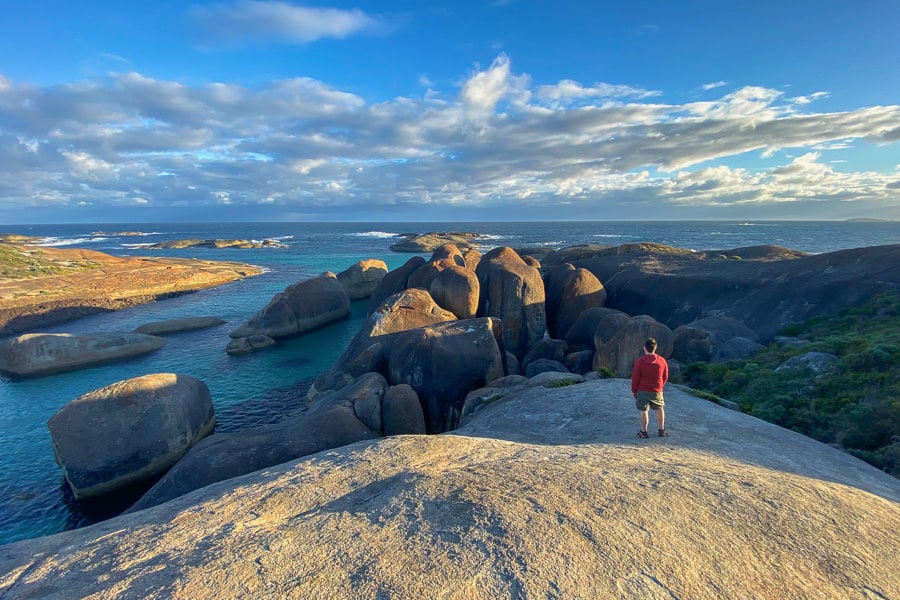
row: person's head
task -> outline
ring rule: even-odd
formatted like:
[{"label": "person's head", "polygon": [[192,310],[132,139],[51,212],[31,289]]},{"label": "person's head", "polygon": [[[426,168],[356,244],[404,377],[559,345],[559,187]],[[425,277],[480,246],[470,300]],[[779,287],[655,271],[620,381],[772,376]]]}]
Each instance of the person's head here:
[{"label": "person's head", "polygon": [[648,338],[644,344],[644,350],[648,353],[655,353],[657,346],[657,341],[653,338]]}]

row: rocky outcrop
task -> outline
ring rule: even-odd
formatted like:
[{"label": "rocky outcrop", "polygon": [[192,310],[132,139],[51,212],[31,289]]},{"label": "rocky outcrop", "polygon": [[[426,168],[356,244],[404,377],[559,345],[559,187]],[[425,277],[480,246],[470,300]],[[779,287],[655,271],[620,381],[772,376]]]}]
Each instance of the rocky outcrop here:
[{"label": "rocky outcrop", "polygon": [[424,258],[417,256],[411,258],[403,265],[388,272],[384,277],[371,296],[368,307],[368,315],[373,314],[385,300],[407,288],[409,277],[421,266],[426,262]]},{"label": "rocky outcrop", "polygon": [[474,318],[477,313],[480,291],[480,285],[476,274],[468,268],[454,265],[443,269],[435,275],[428,288],[430,294],[438,305],[453,313],[460,319],[467,319]]},{"label": "rocky outcrop", "polygon": [[35,333],[27,334],[0,341],[0,371],[22,376],[37,376],[66,370],[70,370],[141,355],[157,350],[167,344],[164,338],[137,333],[101,333],[85,335],[77,335],[61,333]]},{"label": "rocky outcrop", "polygon": [[439,433],[456,429],[464,400],[470,390],[482,387],[488,382],[503,376],[506,372],[502,342],[501,325],[495,318],[481,318],[442,323],[411,330],[401,335],[393,342],[388,359],[389,380],[393,384],[409,384],[415,391],[423,407],[428,433]]},{"label": "rocky outcrop", "polygon": [[792,324],[803,323],[816,316],[832,317],[844,309],[863,304],[879,293],[890,291],[900,294],[900,244],[863,248],[811,255],[775,246],[762,246],[710,252],[691,252],[664,246],[643,244],[623,246],[595,252],[590,256],[568,262],[590,270],[603,283],[608,294],[606,305],[633,314],[648,314],[673,329],[710,315],[729,317],[746,325],[764,342],[771,340],[779,331]]},{"label": "rocky outcrop", "polygon": [[350,301],[341,284],[333,273],[327,272],[318,276],[292,284],[281,293],[275,295],[268,305],[255,315],[244,325],[233,331],[229,336],[237,338],[260,335],[276,338],[296,335],[322,326],[328,323],[347,317],[350,311]]},{"label": "rocky outcrop", "polygon": [[51,417],[48,423],[55,456],[77,500],[105,495],[140,481],[150,479],[164,472],[175,463],[199,440],[211,431],[215,423],[215,415],[209,389],[203,382],[189,375],[166,373],[158,373],[121,381],[85,394],[68,403]]},{"label": "rocky outcrop", "polygon": [[270,337],[264,335],[257,334],[233,339],[227,344],[225,349],[227,354],[236,356],[249,354],[268,347],[275,345],[276,341]]},{"label": "rocky outcrop", "polygon": [[546,294],[547,329],[552,337],[565,338],[569,329],[584,311],[596,307],[602,307],[606,300],[606,292],[602,284],[591,272],[581,268],[574,268],[568,269],[569,265],[552,270],[545,280]]},{"label": "rocky outcrop", "polygon": [[656,338],[658,345],[657,353],[666,359],[671,356],[674,344],[674,335],[669,328],[646,315],[641,315],[632,318],[608,341],[596,349],[594,357],[594,371],[600,371],[605,368],[611,369],[618,378],[630,378],[635,360],[641,355],[643,344],[649,338]]},{"label": "rocky outcrop", "polygon": [[5,274],[0,280],[0,336],[39,331],[50,326],[101,312],[117,310],[215,286],[262,273],[261,268],[241,263],[178,258],[122,258],[95,251],[74,249],[13,247],[23,257],[18,270],[5,262],[0,268]]},{"label": "rocky outcrop", "polygon": [[369,298],[382,281],[388,271],[386,263],[382,260],[370,259],[357,262],[347,269],[337,274],[337,278],[351,301]]},{"label": "rocky outcrop", "polygon": [[[277,423],[239,432],[214,434],[201,441],[189,452],[128,510],[133,512],[171,500],[201,487],[321,451],[342,446],[353,442],[381,437],[381,432],[373,426],[381,427],[381,398],[388,385],[380,375],[370,374],[339,392],[323,396],[306,412],[284,419]],[[367,416],[377,415],[377,422],[362,420]]]},{"label": "rocky outcrop", "polygon": [[539,270],[527,264],[510,247],[494,248],[484,255],[479,263],[476,273],[478,277],[481,291],[478,316],[495,317],[503,322],[503,338],[506,349],[521,359],[533,343],[542,338],[546,329],[545,296],[544,284]]},{"label": "rocky outcrop", "polygon": [[[606,307],[595,307],[584,310],[570,327],[565,337],[568,347],[572,351],[584,350],[588,349],[592,350],[596,347],[595,342],[595,334],[597,330],[599,322],[606,316],[613,313],[622,315],[628,318],[628,315],[620,311]],[[603,342],[607,341],[603,338]]]},{"label": "rocky outcrop", "polygon": [[160,249],[210,248],[220,249],[225,248],[247,249],[266,248],[283,248],[287,246],[275,240],[271,239],[267,239],[259,241],[254,240],[234,239],[184,239],[159,242],[150,245],[146,247],[151,250]]},{"label": "rocky outcrop", "polygon": [[446,244],[452,244],[463,251],[473,248],[473,241],[479,238],[478,234],[466,232],[432,232],[424,234],[410,233],[400,234],[403,240],[390,246],[391,250],[397,252],[428,253],[432,252],[439,247]]},{"label": "rocky outcrop", "polygon": [[367,318],[342,355],[326,372],[319,376],[308,392],[311,399],[321,392],[338,389],[367,372],[385,372],[387,358],[394,340],[399,333],[440,322],[456,320],[456,316],[437,305],[426,290],[415,288],[398,293],[388,298]]},{"label": "rocky outcrop", "polygon": [[137,333],[141,333],[149,335],[162,335],[208,328],[217,326],[227,322],[217,317],[187,317],[183,318],[149,323],[140,326],[134,330]]},{"label": "rocky outcrop", "polygon": [[426,425],[423,410],[415,390],[408,384],[391,385],[385,392],[382,401],[382,410],[383,430],[384,436],[426,434]]},{"label": "rocky outcrop", "polygon": [[629,393],[627,380],[604,380],[562,387],[525,389],[489,403],[452,435],[395,437],[361,442],[215,484],[166,504],[61,534],[5,545],[0,553],[0,592],[5,599],[93,597],[214,599],[222,596],[324,598],[431,598],[444,589],[472,599],[505,597],[614,598],[892,598],[900,597],[900,584],[893,561],[900,522],[900,488],[896,479],[826,445],[700,399],[676,388],[667,391],[671,438],[635,439],[636,416],[622,406]]}]

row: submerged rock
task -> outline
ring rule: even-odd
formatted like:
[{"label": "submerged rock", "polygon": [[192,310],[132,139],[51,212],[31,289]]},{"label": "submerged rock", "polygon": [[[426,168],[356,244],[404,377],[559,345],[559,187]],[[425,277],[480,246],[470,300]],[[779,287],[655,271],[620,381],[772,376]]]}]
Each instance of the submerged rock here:
[{"label": "submerged rock", "polygon": [[139,333],[102,333],[83,335],[77,335],[61,333],[36,333],[17,336],[0,342],[0,370],[21,376],[33,376],[74,369],[149,353],[163,347],[167,342],[162,338]]}]

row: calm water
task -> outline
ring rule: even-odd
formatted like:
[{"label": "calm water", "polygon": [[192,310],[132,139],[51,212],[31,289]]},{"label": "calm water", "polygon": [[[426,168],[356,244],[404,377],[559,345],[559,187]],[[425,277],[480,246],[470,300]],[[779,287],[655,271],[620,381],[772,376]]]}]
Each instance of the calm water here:
[{"label": "calm water", "polygon": [[[0,476],[0,544],[58,532],[92,522],[72,499],[54,460],[46,422],[59,408],[80,395],[119,380],[155,372],[176,372],[197,376],[210,387],[218,418],[217,431],[233,431],[268,423],[302,406],[307,384],[338,358],[365,317],[366,301],[354,303],[351,318],[303,336],[279,342],[275,348],[242,357],[231,357],[224,352],[230,333],[288,285],[327,270],[338,272],[365,258],[382,258],[392,270],[412,256],[389,251],[399,232],[470,231],[490,236],[484,246],[547,246],[555,248],[584,243],[613,245],[644,240],[697,250],[724,249],[763,244],[775,244],[814,253],[864,246],[900,243],[900,223],[824,222],[556,222],[548,223],[342,223],[135,224],[0,226],[0,232],[42,236],[48,246],[87,248],[121,256],[173,256],[246,262],[266,268],[266,274],[216,288],[122,311],[97,315],[46,330],[52,332],[130,331],[147,322],[193,316],[217,316],[228,322],[219,327],[167,336],[169,344],[151,355],[113,364],[40,378],[18,379],[0,374],[0,452],[5,464]],[[286,248],[250,249],[197,249],[150,251],[144,246],[161,241],[187,238],[279,240]]]}]

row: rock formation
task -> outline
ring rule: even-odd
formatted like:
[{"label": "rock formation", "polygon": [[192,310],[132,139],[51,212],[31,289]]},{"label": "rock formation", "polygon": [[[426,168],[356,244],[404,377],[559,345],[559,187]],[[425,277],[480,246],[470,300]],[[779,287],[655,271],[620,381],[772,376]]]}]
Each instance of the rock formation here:
[{"label": "rock formation", "polygon": [[145,354],[157,350],[167,344],[164,338],[137,333],[101,333],[85,335],[38,333],[26,334],[0,341],[0,370],[17,375],[26,376],[36,376],[98,364]]},{"label": "rock formation", "polygon": [[139,481],[150,479],[163,473],[174,464],[199,440],[211,431],[215,423],[215,415],[209,389],[203,382],[191,376],[168,373],[159,373],[121,381],[85,394],[62,407],[48,422],[55,456],[77,500],[111,493]]},{"label": "rock formation", "polygon": [[491,250],[482,257],[476,271],[479,280],[481,292],[478,316],[495,317],[503,322],[503,336],[506,349],[521,359],[533,343],[542,338],[546,329],[545,296],[544,284],[539,270],[527,264],[511,248],[502,247]]},{"label": "rock formation", "polygon": [[216,317],[187,317],[177,319],[148,323],[142,325],[135,329],[135,333],[141,333],[149,335],[161,335],[214,327],[225,323],[226,321]]},{"label": "rock formation", "polygon": [[337,278],[351,301],[369,298],[377,288],[388,271],[386,263],[382,260],[371,259],[358,262],[342,272],[337,274]]},{"label": "rock formation", "polygon": [[254,335],[263,335],[273,338],[291,336],[320,327],[328,323],[344,318],[349,315],[350,301],[341,284],[333,273],[327,272],[318,276],[292,284],[282,292],[275,295],[268,305],[251,318],[245,325],[238,328],[229,335],[234,339]]}]

